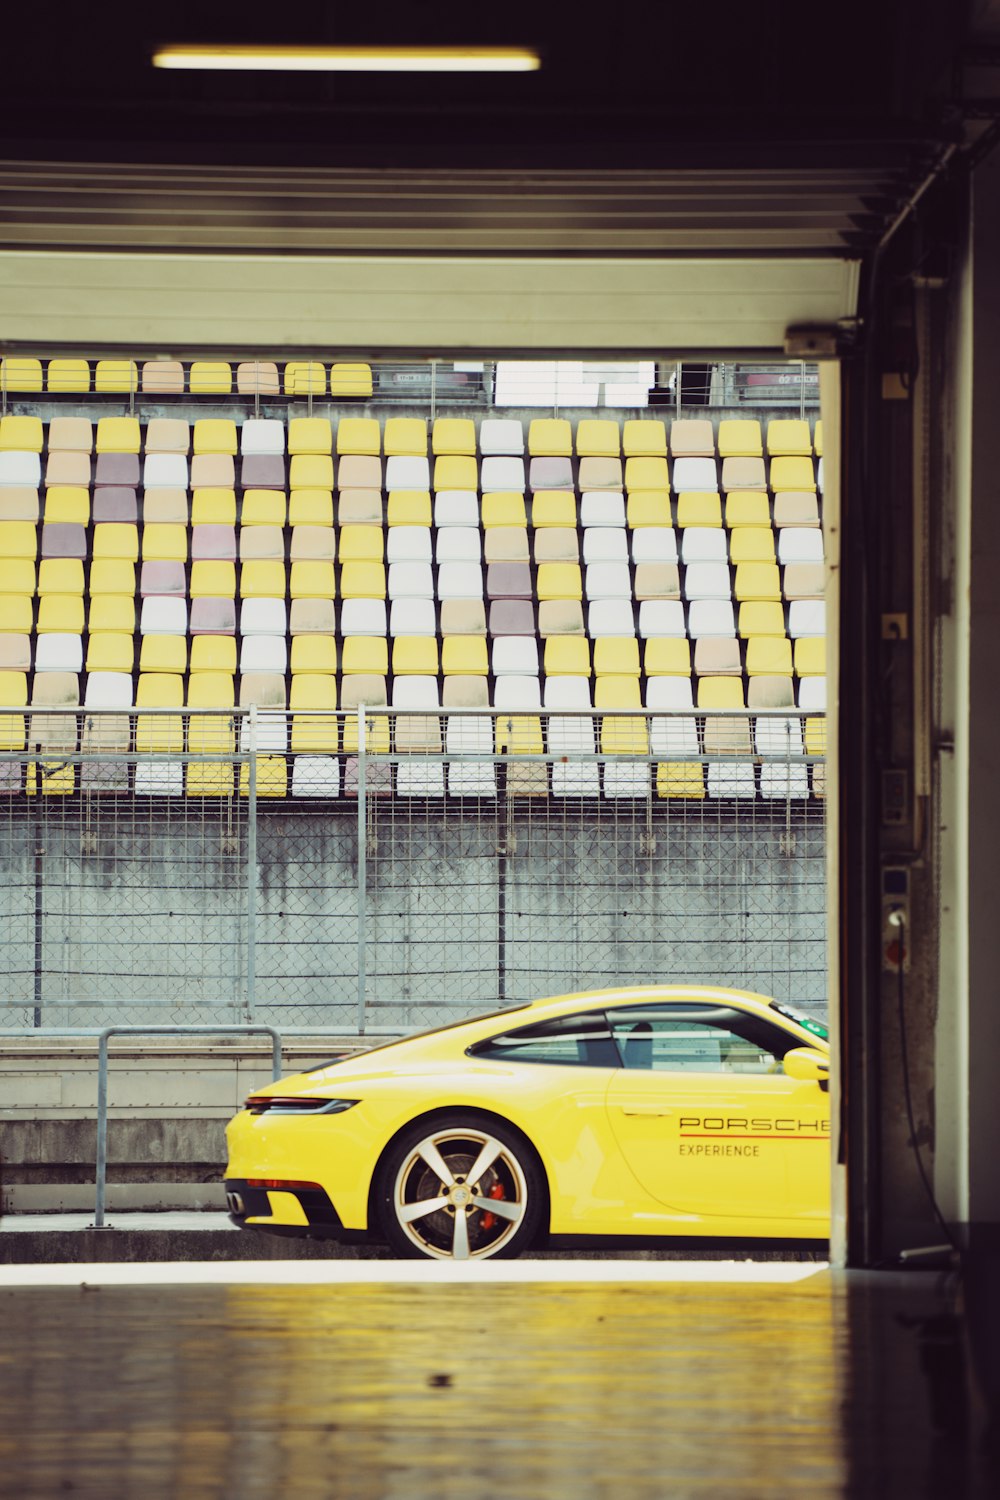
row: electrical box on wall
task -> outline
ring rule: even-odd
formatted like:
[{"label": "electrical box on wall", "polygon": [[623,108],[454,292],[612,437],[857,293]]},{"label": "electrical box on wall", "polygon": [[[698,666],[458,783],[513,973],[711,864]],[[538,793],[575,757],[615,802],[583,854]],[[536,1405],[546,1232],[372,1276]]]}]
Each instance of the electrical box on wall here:
[{"label": "electrical box on wall", "polygon": [[882,871],[881,908],[881,948],[883,973],[909,973],[909,872],[905,867],[887,866]]}]

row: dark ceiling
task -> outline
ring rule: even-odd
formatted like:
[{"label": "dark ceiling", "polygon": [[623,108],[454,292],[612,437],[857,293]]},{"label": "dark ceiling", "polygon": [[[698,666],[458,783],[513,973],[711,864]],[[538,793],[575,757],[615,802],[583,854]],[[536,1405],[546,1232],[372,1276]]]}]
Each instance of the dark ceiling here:
[{"label": "dark ceiling", "polygon": [[[493,10],[419,0],[382,0],[371,8],[302,0],[290,6],[104,3],[22,7],[5,50],[0,181],[0,246],[94,247],[350,252],[719,254],[748,252],[851,253],[872,245],[962,126],[954,101],[955,64],[966,29],[967,0],[840,0],[822,7],[782,0],[660,0],[624,7],[513,1]],[[538,46],[544,63],[538,73],[476,77],[177,72],[153,69],[150,57],[159,43],[217,41],[271,43],[512,43]]]}]

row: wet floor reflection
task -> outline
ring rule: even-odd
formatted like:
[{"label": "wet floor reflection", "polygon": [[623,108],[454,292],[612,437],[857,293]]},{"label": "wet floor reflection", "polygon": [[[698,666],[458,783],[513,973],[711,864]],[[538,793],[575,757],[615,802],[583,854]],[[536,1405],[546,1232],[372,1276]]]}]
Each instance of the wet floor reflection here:
[{"label": "wet floor reflection", "polygon": [[884,1462],[878,1487],[867,1488],[841,1414],[867,1431],[870,1419],[849,1398],[850,1322],[844,1295],[821,1273],[796,1285],[442,1285],[21,1289],[0,1291],[3,1339],[0,1349],[0,1493],[23,1496],[186,1497],[291,1495],[349,1500],[455,1500],[513,1494],[528,1500],[650,1500],[654,1497],[765,1497],[922,1494],[921,1410],[912,1411],[913,1449],[895,1484]]}]

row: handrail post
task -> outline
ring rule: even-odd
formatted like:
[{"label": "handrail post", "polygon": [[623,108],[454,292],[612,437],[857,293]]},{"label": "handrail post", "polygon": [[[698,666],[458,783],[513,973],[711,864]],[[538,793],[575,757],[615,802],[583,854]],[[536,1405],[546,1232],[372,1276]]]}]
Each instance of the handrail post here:
[{"label": "handrail post", "polygon": [[261,1023],[226,1026],[112,1026],[104,1028],[99,1035],[97,1120],[97,1146],[95,1176],[95,1211],[93,1229],[105,1228],[108,1118],[108,1044],[111,1036],[123,1034],[152,1036],[156,1035],[175,1036],[249,1034],[267,1034],[272,1040],[272,1082],[280,1081],[282,1058],[282,1036],[275,1027]]},{"label": "handrail post", "polygon": [[366,989],[367,861],[367,727],[365,704],[358,704],[357,856],[357,1022],[359,1033],[364,1034],[366,1015]]},{"label": "handrail post", "polygon": [[257,866],[257,752],[258,734],[257,703],[250,705],[249,718],[248,810],[247,853],[247,937],[245,1013],[247,1021],[253,1021],[255,1013],[257,884],[258,877]]}]

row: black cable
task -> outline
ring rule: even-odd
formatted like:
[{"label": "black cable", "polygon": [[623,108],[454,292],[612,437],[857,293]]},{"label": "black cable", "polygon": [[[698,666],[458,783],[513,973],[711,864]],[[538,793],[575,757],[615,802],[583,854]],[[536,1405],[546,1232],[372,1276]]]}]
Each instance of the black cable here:
[{"label": "black cable", "polygon": [[910,1134],[910,1142],[919,1176],[935,1219],[952,1250],[957,1253],[959,1248],[951,1228],[945,1219],[937,1202],[932,1185],[927,1173],[918,1141],[912,1098],[904,999],[904,971],[905,945],[908,936],[902,913],[895,913],[900,934],[897,974],[897,1009],[900,1038],[902,1074],[907,1121]]}]

